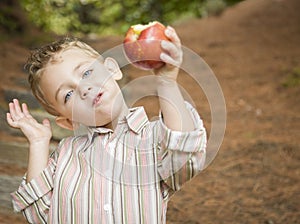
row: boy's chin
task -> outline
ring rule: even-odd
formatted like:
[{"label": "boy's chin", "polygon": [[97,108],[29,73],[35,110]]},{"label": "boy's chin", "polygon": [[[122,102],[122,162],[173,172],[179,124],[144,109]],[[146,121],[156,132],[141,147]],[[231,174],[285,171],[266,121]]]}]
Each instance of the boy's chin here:
[{"label": "boy's chin", "polygon": [[100,122],[94,121],[96,122],[85,122],[81,125],[92,128],[100,128],[98,127],[107,128],[112,128],[112,123],[114,122],[110,121],[98,121]]}]

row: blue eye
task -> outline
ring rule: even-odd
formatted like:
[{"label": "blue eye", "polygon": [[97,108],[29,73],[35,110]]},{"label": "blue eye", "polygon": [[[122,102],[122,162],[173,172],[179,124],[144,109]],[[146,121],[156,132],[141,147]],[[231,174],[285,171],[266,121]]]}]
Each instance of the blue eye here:
[{"label": "blue eye", "polygon": [[69,91],[65,96],[64,103],[67,103],[68,101],[71,97],[73,93],[73,89],[72,91]]},{"label": "blue eye", "polygon": [[88,77],[88,75],[89,77],[92,72],[92,70],[88,70],[84,72],[82,77],[83,79]]}]

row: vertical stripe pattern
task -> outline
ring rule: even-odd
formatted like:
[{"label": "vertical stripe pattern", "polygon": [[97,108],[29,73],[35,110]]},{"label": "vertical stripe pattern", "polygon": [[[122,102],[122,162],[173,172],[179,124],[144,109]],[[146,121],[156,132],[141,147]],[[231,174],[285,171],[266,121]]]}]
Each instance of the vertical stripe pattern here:
[{"label": "vertical stripe pattern", "polygon": [[89,135],[72,137],[62,140],[58,148],[50,157],[48,167],[35,179],[26,184],[25,177],[17,191],[11,194],[15,211],[22,211],[26,219],[32,223],[146,223],[150,224],[165,223],[166,213],[169,191],[176,192],[185,183],[197,174],[203,167],[205,158],[206,138],[206,133],[199,115],[190,105],[186,104],[194,119],[196,130],[189,132],[170,131],[163,123],[161,119],[153,122],[149,122],[143,107],[133,108],[128,116],[120,121],[114,132],[98,128],[89,129]]}]

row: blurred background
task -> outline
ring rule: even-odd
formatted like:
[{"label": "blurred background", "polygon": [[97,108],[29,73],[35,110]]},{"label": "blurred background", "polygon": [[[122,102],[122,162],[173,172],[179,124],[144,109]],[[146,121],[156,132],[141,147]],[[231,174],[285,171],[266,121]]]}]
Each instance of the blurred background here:
[{"label": "blurred background", "polygon": [[93,0],[72,0],[68,1],[62,0],[41,0],[37,1],[31,0],[3,0],[0,4],[1,8],[0,14],[1,18],[0,23],[3,30],[10,33],[22,33],[27,28],[35,26],[44,31],[52,32],[58,34],[63,34],[70,33],[78,35],[85,35],[96,34],[100,35],[115,34],[123,34],[128,28],[131,25],[139,23],[147,23],[150,21],[157,20],[163,23],[171,23],[176,22],[190,18],[201,17],[219,14],[227,7],[242,0],[193,0],[187,1],[173,0],[169,1],[161,0],[128,0],[124,1],[118,0],[101,1]]},{"label": "blurred background", "polygon": [[[175,195],[171,199],[168,212],[168,223],[254,223],[271,224],[300,222],[300,140],[300,47],[300,0],[192,0],[188,1],[170,0],[113,0],[107,1],[81,0],[0,0],[0,73],[2,77],[0,86],[0,223],[24,223],[22,215],[13,213],[9,193],[17,189],[23,175],[26,171],[28,143],[19,131],[9,128],[5,121],[9,102],[14,98],[27,103],[33,115],[39,120],[48,116],[53,123],[53,118],[42,109],[31,94],[23,68],[30,50],[66,35],[76,36],[84,40],[101,53],[122,43],[125,33],[130,25],[156,20],[176,28],[183,44],[203,58],[219,80],[226,101],[227,119],[226,134],[217,156],[213,163]],[[209,132],[211,124],[210,105],[201,89],[189,75],[183,72],[177,80],[192,98]],[[135,104],[144,105],[149,116],[155,116],[158,111],[157,101],[151,97],[146,97]],[[54,149],[60,140],[71,133],[60,129],[53,124],[53,138],[51,148]],[[125,68],[126,77],[119,85],[123,85],[144,74],[130,67]]]}]

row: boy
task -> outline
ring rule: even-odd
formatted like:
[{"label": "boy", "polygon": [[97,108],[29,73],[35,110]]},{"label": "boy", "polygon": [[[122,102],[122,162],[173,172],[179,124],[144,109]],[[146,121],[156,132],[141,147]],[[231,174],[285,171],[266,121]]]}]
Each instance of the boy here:
[{"label": "boy", "polygon": [[176,83],[177,74],[182,60],[182,53],[180,40],[173,28],[168,27],[165,32],[170,41],[162,41],[161,45],[164,51],[161,55],[161,60],[167,64],[154,71],[161,112],[160,120],[149,122],[143,107],[127,108],[116,80],[122,78],[122,73],[116,61],[112,58],[103,58],[89,46],[79,40],[67,38],[44,47],[34,52],[26,65],[29,75],[29,80],[33,93],[48,112],[56,116],[56,123],[63,128],[74,130],[81,124],[88,126],[88,134],[63,139],[56,150],[49,156],[49,143],[52,135],[49,121],[45,119],[42,123],[38,123],[30,114],[25,103],[21,105],[16,99],[9,103],[9,113],[7,113],[7,121],[11,127],[20,128],[29,141],[29,151],[28,170],[18,190],[12,194],[14,210],[22,212],[29,223],[165,223],[167,204],[170,193],[179,190],[182,185],[198,173],[203,167],[205,158],[206,134],[203,124],[196,111],[189,104],[185,103]]}]

